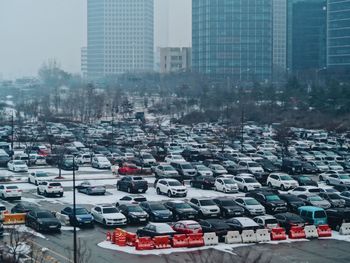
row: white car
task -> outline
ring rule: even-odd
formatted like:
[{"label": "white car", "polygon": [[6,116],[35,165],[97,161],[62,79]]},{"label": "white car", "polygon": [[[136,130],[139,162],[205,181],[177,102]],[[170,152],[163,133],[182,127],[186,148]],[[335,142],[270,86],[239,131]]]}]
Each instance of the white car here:
[{"label": "white car", "polygon": [[60,182],[52,182],[42,181],[41,183],[40,181],[37,187],[37,194],[40,195],[44,195],[45,197],[59,195],[57,196],[62,197],[64,193],[64,190]]},{"label": "white car", "polygon": [[340,185],[338,184],[350,185],[350,178],[349,174],[342,173],[338,173],[336,174],[330,174],[326,179],[326,184],[329,185]]},{"label": "white car", "polygon": [[13,185],[0,185],[0,197],[3,199],[7,199],[11,198],[12,199],[16,199],[20,200],[22,195],[22,190],[17,187],[19,186]]},{"label": "white car", "polygon": [[328,166],[330,171],[332,171],[343,172],[344,170],[344,169],[341,165],[334,161],[325,161],[325,162]]},{"label": "white car", "polygon": [[282,190],[285,190],[292,189],[298,186],[299,185],[298,182],[291,177],[287,174],[283,173],[272,173],[268,176],[267,181],[267,185],[271,188],[278,188]]},{"label": "white car", "polygon": [[84,154],[80,154],[75,157],[76,162],[79,164],[87,164],[91,163],[91,155],[88,153],[82,153]]},{"label": "white car", "polygon": [[111,168],[111,164],[109,160],[106,157],[102,156],[96,156],[98,157],[93,157],[92,162],[92,166],[93,168],[104,169],[109,169]]},{"label": "white car", "polygon": [[144,164],[156,165],[154,164],[156,164],[156,159],[149,153],[141,153],[140,157],[142,160]]},{"label": "white car", "polygon": [[169,163],[174,162],[186,162],[186,160],[180,155],[169,155],[165,157],[165,162]]},{"label": "white car", "polygon": [[28,183],[32,183],[33,184],[38,185],[39,182],[47,181],[49,178],[48,174],[46,172],[42,171],[34,171],[36,172],[31,172],[28,177]]},{"label": "white car", "polygon": [[115,207],[108,205],[97,205],[91,209],[91,213],[94,218],[95,221],[102,224],[106,226],[124,226],[127,224],[127,220],[125,216],[121,213]]},{"label": "white car", "polygon": [[116,202],[116,207],[118,207],[120,205],[137,204],[141,203],[142,202],[146,202],[147,200],[143,195],[139,195],[138,194],[134,195],[127,195],[123,197]]},{"label": "white car", "polygon": [[246,170],[253,174],[260,174],[264,173],[264,171],[262,167],[257,163],[253,161],[241,161],[243,162],[239,162],[238,166],[238,170]]},{"label": "white car", "polygon": [[237,204],[245,209],[246,213],[250,215],[250,216],[265,215],[266,211],[264,207],[255,199],[250,197],[242,197],[240,198],[236,198],[235,201]]},{"label": "white car", "polygon": [[295,195],[295,196],[304,195],[310,196],[321,193],[320,192],[320,189],[318,187],[314,186],[299,186],[295,188],[294,189],[289,191],[289,193]]},{"label": "white car", "polygon": [[212,171],[215,176],[216,176],[224,174],[227,174],[228,172],[224,167],[218,164],[211,164],[208,166]]},{"label": "white car", "polygon": [[163,163],[159,165],[154,169],[155,176],[158,177],[166,177],[175,178],[180,177],[180,176],[177,170],[172,166],[169,164]]},{"label": "white car", "polygon": [[278,159],[278,157],[270,152],[271,151],[266,151],[260,150],[256,153],[260,156],[268,160],[273,161],[277,161]]},{"label": "white car", "polygon": [[253,218],[254,221],[261,226],[267,229],[272,230],[274,228],[280,227],[279,226],[277,219],[274,216],[270,215],[265,215],[263,216],[258,216]]},{"label": "white car", "polygon": [[177,196],[186,197],[187,195],[187,190],[186,186],[182,185],[178,180],[172,179],[160,179],[156,184],[156,186],[155,187],[158,195],[165,194],[169,197]]},{"label": "white car", "polygon": [[194,165],[194,167],[196,170],[198,175],[205,176],[213,176],[213,174],[212,170],[207,167],[204,165]]},{"label": "white car", "polygon": [[328,164],[327,166],[324,162],[320,161],[311,161],[310,163],[316,167],[320,172],[325,172],[329,171],[329,169]]},{"label": "white car", "polygon": [[15,172],[28,172],[28,167],[25,161],[21,160],[12,160],[7,163],[8,170]]},{"label": "white car", "polygon": [[247,191],[258,189],[262,187],[260,183],[254,178],[250,176],[236,176],[235,178],[234,176],[234,180],[237,184],[239,189],[245,192],[249,192]]},{"label": "white car", "polygon": [[238,186],[232,179],[228,178],[217,178],[215,181],[214,185],[216,190],[221,192],[228,193],[237,193],[238,191]]}]

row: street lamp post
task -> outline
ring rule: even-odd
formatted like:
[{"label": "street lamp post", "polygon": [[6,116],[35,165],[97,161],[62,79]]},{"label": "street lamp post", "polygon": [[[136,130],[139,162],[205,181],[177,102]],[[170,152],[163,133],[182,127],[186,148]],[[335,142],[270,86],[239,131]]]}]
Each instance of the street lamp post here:
[{"label": "street lamp post", "polygon": [[[73,215],[74,217],[72,218],[76,219],[76,193],[75,176],[75,156],[73,156]],[[77,234],[76,223],[74,223],[73,228],[73,247],[74,259],[74,263],[77,263]]]}]

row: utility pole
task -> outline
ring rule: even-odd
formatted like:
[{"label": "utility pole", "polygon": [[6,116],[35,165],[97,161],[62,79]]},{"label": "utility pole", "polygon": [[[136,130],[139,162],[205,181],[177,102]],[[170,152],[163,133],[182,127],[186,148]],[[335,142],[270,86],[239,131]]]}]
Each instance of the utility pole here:
[{"label": "utility pole", "polygon": [[242,106],[241,119],[241,151],[243,151],[244,135],[244,107],[242,104],[243,108]]},{"label": "utility pole", "polygon": [[14,111],[12,110],[11,125],[11,151],[13,151],[14,145]]},{"label": "utility pole", "polygon": [[[75,177],[75,155],[73,158],[73,214],[75,221],[76,219],[76,194]],[[73,244],[74,262],[75,263],[77,263],[77,234],[76,223],[74,223],[73,228],[73,239],[74,237]]]}]

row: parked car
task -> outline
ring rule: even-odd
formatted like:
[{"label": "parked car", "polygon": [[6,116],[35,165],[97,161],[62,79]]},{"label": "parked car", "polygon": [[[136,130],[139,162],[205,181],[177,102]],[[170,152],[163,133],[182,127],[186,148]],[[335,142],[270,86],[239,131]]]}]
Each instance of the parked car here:
[{"label": "parked car", "polygon": [[18,188],[19,187],[15,185],[11,185],[5,184],[7,185],[0,185],[0,195],[2,199],[13,199],[20,200],[22,196],[22,190]]},{"label": "parked car", "polygon": [[319,196],[324,199],[328,201],[331,205],[331,206],[335,208],[340,207],[345,207],[346,202],[337,194],[335,193],[327,193],[323,192],[325,193],[320,193]]},{"label": "parked car", "polygon": [[227,234],[227,233],[230,229],[230,225],[228,225],[225,221],[214,219],[203,219],[198,222],[200,225],[202,229],[203,233],[214,233],[218,236],[219,240],[222,240]]},{"label": "parked car", "polygon": [[267,213],[273,213],[271,214],[285,212],[287,211],[287,205],[285,201],[281,200],[277,194],[270,192],[263,191],[259,192],[251,192],[245,195],[248,197],[251,197],[255,199],[261,204],[265,207]]},{"label": "parked car", "polygon": [[231,199],[227,198],[217,198],[213,200],[220,209],[221,215],[224,218],[228,218],[232,217],[243,216],[245,212],[244,209]]},{"label": "parked car", "polygon": [[318,207],[325,209],[327,209],[331,207],[331,203],[326,200],[322,198],[318,195],[299,195],[298,197],[302,199],[306,204],[307,205]]},{"label": "parked car", "polygon": [[75,170],[75,171],[79,170],[79,166],[78,165],[75,161],[74,159],[63,159],[63,160],[58,162],[58,167],[59,169],[72,171]]},{"label": "parked car", "polygon": [[196,219],[198,218],[198,214],[197,210],[196,210],[190,206],[187,202],[178,200],[173,200],[175,201],[169,201],[164,204],[172,213],[175,220],[180,220],[184,219],[185,220],[192,219]]},{"label": "parked car", "polygon": [[64,190],[60,182],[54,182],[42,181],[44,182],[39,182],[39,184],[37,187],[37,194],[39,195],[43,195],[46,197],[50,196],[54,196],[59,195],[57,196],[62,197],[64,193]]},{"label": "parked car", "polygon": [[333,208],[326,210],[326,212],[328,221],[328,225],[334,230],[339,231],[340,228],[343,223],[350,223],[350,209],[348,208]]},{"label": "parked car", "polygon": [[173,167],[169,164],[161,164],[157,166],[154,171],[156,177],[163,178],[171,178],[176,179],[181,178],[181,177],[175,168]]},{"label": "parked car", "polygon": [[119,191],[125,191],[129,193],[145,193],[148,189],[148,182],[141,177],[139,176],[128,176],[124,177],[117,182],[116,186]]},{"label": "parked car", "polygon": [[288,211],[296,213],[298,212],[298,208],[306,205],[304,201],[300,198],[292,194],[279,194],[279,197],[286,202],[288,210]]},{"label": "parked car", "polygon": [[179,174],[180,176],[181,174],[182,179],[190,179],[196,176],[197,172],[191,164],[187,162],[176,162],[172,161],[170,164],[176,169]]},{"label": "parked car", "polygon": [[299,215],[308,223],[316,226],[321,225],[327,224],[327,215],[324,209],[319,207],[311,206],[304,206],[298,208]]},{"label": "parked car", "polygon": [[119,167],[118,172],[121,175],[134,175],[141,174],[141,169],[136,166],[135,164],[127,163],[123,163],[121,167]]},{"label": "parked car", "polygon": [[260,183],[254,178],[250,176],[236,176],[235,175],[234,180],[237,184],[239,189],[245,192],[249,192],[247,191],[258,189],[262,187]]},{"label": "parked car", "polygon": [[296,214],[288,212],[286,213],[284,213],[276,214],[275,217],[280,227],[283,227],[286,231],[288,234],[290,231],[291,227],[296,226],[304,227],[306,223],[304,219],[297,214]]},{"label": "parked car", "polygon": [[147,224],[149,220],[149,217],[147,213],[137,204],[123,204],[125,205],[120,205],[118,206],[118,210],[127,218],[127,222],[130,223],[143,224]]},{"label": "parked car", "polygon": [[8,170],[15,172],[28,172],[28,167],[25,161],[21,160],[10,160],[7,164]]},{"label": "parked car", "polygon": [[223,178],[217,177],[214,184],[215,185],[215,189],[216,191],[220,191],[226,193],[237,193],[238,191],[238,186],[232,179],[228,178]]},{"label": "parked car", "polygon": [[210,189],[214,188],[215,184],[215,178],[209,175],[210,176],[206,176],[198,175],[196,176],[194,176],[190,181],[190,183],[191,187],[205,189]]},{"label": "parked car", "polygon": [[290,174],[298,174],[302,173],[302,165],[301,161],[297,160],[298,159],[288,158],[284,158],[282,161],[282,171],[286,172]]},{"label": "parked car", "polygon": [[191,198],[189,203],[197,212],[198,210],[198,216],[201,218],[215,217],[219,217],[220,213],[221,213],[220,209],[212,199],[208,198]]},{"label": "parked car", "polygon": [[172,212],[168,209],[162,203],[156,202],[143,202],[141,203],[140,204],[141,208],[148,213],[149,217],[149,220],[152,222],[168,222],[172,221],[173,217],[173,216]]},{"label": "parked car", "polygon": [[221,165],[217,164],[211,164],[207,167],[210,168],[212,171],[214,176],[218,176],[221,175],[226,174],[228,173],[226,169]]},{"label": "parked car", "polygon": [[34,171],[36,172],[31,172],[28,177],[28,183],[32,183],[33,184],[38,185],[39,182],[46,181],[49,179],[49,176],[47,172],[41,171]]},{"label": "parked car", "polygon": [[158,195],[165,194],[169,197],[186,197],[187,195],[187,190],[186,186],[185,186],[175,179],[159,179],[157,183],[155,188]]},{"label": "parked car", "polygon": [[343,199],[345,202],[345,206],[350,206],[350,190],[342,192],[339,194],[339,197]]},{"label": "parked car", "polygon": [[154,222],[150,223],[144,227],[137,230],[136,233],[138,237],[150,237],[163,236],[167,235],[168,236],[172,236],[176,233],[171,226],[165,223],[152,223]]},{"label": "parked car", "polygon": [[280,227],[279,226],[277,219],[274,216],[270,215],[265,215],[263,216],[258,216],[253,218],[254,221],[259,225],[264,228],[271,230],[274,228]]},{"label": "parked car", "polygon": [[76,156],[76,160],[78,164],[90,164],[91,162],[92,157],[90,153],[81,153],[83,154],[79,154]]},{"label": "parked car", "polygon": [[30,227],[34,229],[39,232],[48,231],[52,231],[59,232],[61,228],[61,224],[59,220],[48,210],[32,210],[27,213],[25,220],[25,225]]},{"label": "parked car", "polygon": [[72,206],[68,206],[61,210],[61,214],[68,216],[70,224],[70,225],[74,226],[88,226],[92,227],[94,226],[93,221],[94,223],[94,219],[90,212],[85,208],[80,206],[76,206],[74,214],[74,207]]},{"label": "parked car", "polygon": [[296,175],[291,177],[293,178],[293,179],[298,182],[299,186],[313,186],[317,187],[318,185],[318,183],[310,178],[310,177],[302,175]]},{"label": "parked car", "polygon": [[288,175],[283,173],[272,173],[268,176],[267,181],[267,185],[271,188],[275,187],[276,188],[280,188],[281,190],[285,190],[292,189],[298,186],[298,182]]},{"label": "parked car", "polygon": [[39,209],[39,206],[36,204],[24,201],[18,203],[13,207],[11,208],[11,212],[12,214],[19,213],[28,213],[30,211]]},{"label": "parked car", "polygon": [[172,225],[173,230],[180,234],[199,234],[203,233],[202,227],[201,226],[198,222],[191,220],[185,220],[181,221],[178,221]]},{"label": "parked car", "polygon": [[213,174],[212,170],[205,166],[205,165],[200,164],[198,165],[194,165],[195,170],[196,168],[197,174],[197,175],[205,177],[212,177],[213,175]]},{"label": "parked car", "polygon": [[318,194],[320,193],[320,188],[313,186],[299,186],[289,191],[288,193],[298,196],[301,195],[309,195],[307,196]]},{"label": "parked car", "polygon": [[127,220],[125,216],[121,213],[120,214],[119,210],[112,206],[108,205],[97,205],[91,209],[91,213],[94,218],[95,221],[100,223],[106,226],[124,226],[127,224]]},{"label": "parked car", "polygon": [[96,156],[92,158],[92,162],[91,163],[93,168],[102,169],[109,169],[111,168],[111,164],[109,160],[104,156]]},{"label": "parked car", "polygon": [[92,185],[91,182],[87,181],[84,181],[77,186],[76,187],[78,191],[78,192],[83,193],[89,195],[105,195],[106,191],[106,187],[104,186],[96,185]]},{"label": "parked car", "polygon": [[238,205],[244,208],[246,214],[250,216],[264,215],[266,212],[265,208],[255,199],[250,197],[239,197],[241,198],[236,198],[235,201]]},{"label": "parked car", "polygon": [[340,185],[338,184],[350,185],[350,178],[349,174],[339,173],[335,174],[330,174],[326,179],[326,184],[329,185]]},{"label": "parked car", "polygon": [[135,194],[137,195],[128,195],[121,198],[116,202],[116,207],[118,207],[120,205],[134,204],[138,204],[142,202],[146,202],[147,200],[143,195],[139,195]]},{"label": "parked car", "polygon": [[243,230],[254,230],[254,232],[258,229],[262,229],[263,227],[258,224],[253,220],[247,217],[235,217],[233,218],[228,219],[224,222],[231,228],[229,229],[233,231],[237,231],[241,234]]}]

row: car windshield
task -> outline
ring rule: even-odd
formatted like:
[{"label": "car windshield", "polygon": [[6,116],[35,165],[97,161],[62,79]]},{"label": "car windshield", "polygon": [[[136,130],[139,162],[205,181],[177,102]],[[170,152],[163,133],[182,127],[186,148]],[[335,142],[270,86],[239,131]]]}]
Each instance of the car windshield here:
[{"label": "car windshield", "polygon": [[186,203],[185,203],[176,203],[174,204],[175,208],[180,209],[188,209],[192,207],[188,204]]},{"label": "car windshield", "polygon": [[350,176],[346,174],[342,175],[339,175],[340,179],[350,179]]},{"label": "car windshield", "polygon": [[103,213],[106,214],[116,213],[119,211],[115,208],[113,207],[109,207],[107,208],[103,208]]},{"label": "car windshield", "polygon": [[234,181],[231,179],[223,179],[223,182],[226,184],[234,184]]},{"label": "car windshield", "polygon": [[182,184],[180,182],[176,181],[170,181],[168,182],[169,186],[182,186]]},{"label": "car windshield", "polygon": [[47,177],[48,175],[49,174],[42,172],[38,172],[40,173],[36,173],[36,177]]},{"label": "car windshield", "polygon": [[311,181],[311,179],[307,177],[302,176],[298,178],[300,179],[299,180],[304,182]]},{"label": "car windshield", "polygon": [[265,222],[266,226],[268,224],[277,224],[278,223],[276,219],[270,218],[272,219],[266,219]]},{"label": "car windshield", "polygon": [[167,171],[176,171],[174,170],[176,169],[171,166],[163,166],[164,170]]},{"label": "car windshield", "polygon": [[88,211],[84,208],[76,208],[76,215],[83,215],[88,214]]},{"label": "car windshield", "polygon": [[210,169],[204,166],[197,166],[197,170],[200,171],[210,171]]},{"label": "car windshield", "polygon": [[326,218],[327,217],[325,212],[323,211],[315,211],[314,216],[316,218]]},{"label": "car windshield", "polygon": [[256,163],[248,163],[249,168],[250,167],[254,167],[252,168],[257,167],[261,167]]},{"label": "car windshield", "polygon": [[167,209],[163,206],[165,205],[159,204],[153,203],[155,204],[150,204],[150,208],[153,210],[165,210]]},{"label": "car windshield", "polygon": [[51,213],[47,212],[38,212],[37,215],[38,218],[53,218],[54,217]]},{"label": "car windshield", "polygon": [[143,212],[143,209],[141,207],[137,206],[129,206],[128,208],[129,212]]},{"label": "car windshield", "polygon": [[181,165],[182,169],[193,169],[193,167],[189,164],[183,164]]},{"label": "car windshield", "polygon": [[143,159],[153,159],[152,155],[148,154],[144,154],[142,155]]},{"label": "car windshield", "polygon": [[245,202],[247,205],[259,205],[259,202],[254,199],[246,199]]},{"label": "car windshield", "polygon": [[139,202],[144,202],[148,200],[144,197],[137,197],[139,198],[134,198],[134,201]]},{"label": "car windshield", "polygon": [[18,187],[16,186],[6,186],[6,189],[18,189]]},{"label": "car windshield", "polygon": [[214,201],[212,200],[201,200],[199,201],[201,206],[211,206],[216,205]]},{"label": "car windshield", "polygon": [[247,183],[256,183],[257,181],[253,178],[246,178],[243,180]]},{"label": "car windshield", "polygon": [[50,186],[57,187],[61,186],[61,183],[49,183]]},{"label": "car windshield", "polygon": [[141,177],[133,177],[133,180],[136,181],[141,181],[144,179]]},{"label": "car windshield", "polygon": [[340,199],[340,198],[337,194],[333,193],[329,193],[328,196],[330,199]]},{"label": "car windshield", "polygon": [[190,229],[198,229],[202,227],[198,224],[192,223],[194,224],[187,224],[187,228]]},{"label": "car windshield", "polygon": [[235,205],[234,201],[230,200],[221,200],[221,204],[224,206],[235,206]]},{"label": "car windshield", "polygon": [[289,176],[287,175],[284,175],[280,176],[281,180],[284,181],[292,180],[293,179]]},{"label": "car windshield", "polygon": [[318,193],[321,191],[317,188],[312,188],[308,190],[310,191],[308,192],[313,193]]},{"label": "car windshield", "polygon": [[312,196],[308,198],[310,201],[322,201],[323,199],[321,197],[317,196]]},{"label": "car windshield", "polygon": [[266,200],[269,201],[277,201],[281,199],[276,195],[268,195],[267,197],[266,195]]},{"label": "car windshield", "polygon": [[26,164],[25,161],[19,160],[14,161],[14,164],[17,165],[25,165]]}]

